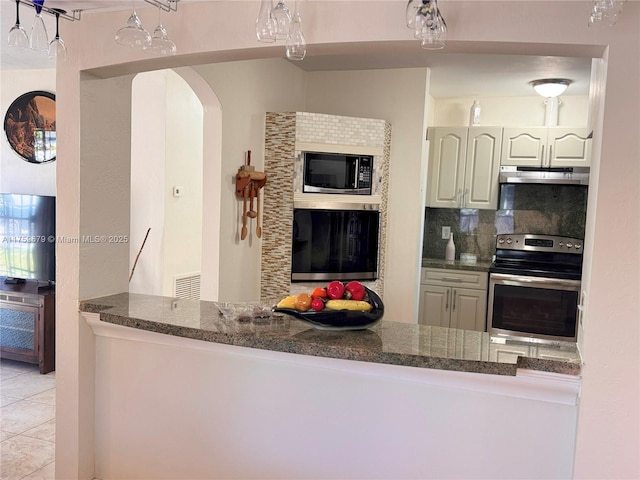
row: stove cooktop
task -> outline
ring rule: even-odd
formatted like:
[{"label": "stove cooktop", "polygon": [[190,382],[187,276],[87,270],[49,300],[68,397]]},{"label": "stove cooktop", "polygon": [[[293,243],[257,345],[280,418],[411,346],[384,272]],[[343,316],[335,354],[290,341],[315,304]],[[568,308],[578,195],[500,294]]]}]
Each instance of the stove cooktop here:
[{"label": "stove cooktop", "polygon": [[490,273],[498,273],[525,276],[530,276],[566,279],[580,279],[582,267],[583,240],[569,237],[528,234],[504,234],[496,236],[496,258],[490,268]]}]

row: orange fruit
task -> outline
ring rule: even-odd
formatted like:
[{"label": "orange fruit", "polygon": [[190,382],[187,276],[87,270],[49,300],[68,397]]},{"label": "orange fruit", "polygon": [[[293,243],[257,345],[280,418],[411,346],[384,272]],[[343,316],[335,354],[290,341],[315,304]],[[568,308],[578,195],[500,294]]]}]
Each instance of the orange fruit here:
[{"label": "orange fruit", "polygon": [[316,287],[311,294],[312,299],[313,298],[327,298],[327,294],[326,289],[321,287]]},{"label": "orange fruit", "polygon": [[302,311],[308,311],[311,305],[312,299],[311,295],[305,293],[301,293],[296,295],[294,304],[296,309]]}]

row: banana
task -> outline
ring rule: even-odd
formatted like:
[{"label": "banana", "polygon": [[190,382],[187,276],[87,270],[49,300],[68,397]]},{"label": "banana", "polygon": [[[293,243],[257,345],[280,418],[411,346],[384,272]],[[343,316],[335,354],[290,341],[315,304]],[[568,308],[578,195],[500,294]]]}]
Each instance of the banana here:
[{"label": "banana", "polygon": [[292,295],[284,298],[278,302],[277,307],[277,308],[281,308],[296,309],[295,305],[296,295]]},{"label": "banana", "polygon": [[342,310],[365,311],[369,311],[372,309],[372,305],[365,301],[349,300],[330,300],[325,303],[325,308],[329,310]]}]

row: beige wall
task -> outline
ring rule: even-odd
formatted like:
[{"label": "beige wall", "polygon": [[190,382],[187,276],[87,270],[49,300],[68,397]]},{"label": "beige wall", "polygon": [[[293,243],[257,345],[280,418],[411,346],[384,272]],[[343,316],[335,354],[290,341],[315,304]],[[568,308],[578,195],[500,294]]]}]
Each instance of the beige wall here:
[{"label": "beige wall", "polygon": [[[389,182],[389,218],[388,222],[384,293],[385,309],[398,321],[415,322],[417,317],[417,305],[420,261],[422,245],[424,198],[427,145],[425,138],[426,126],[425,118],[427,81],[427,68],[379,70],[310,73],[308,77],[307,98],[307,111],[383,119],[391,124],[391,146]],[[412,197],[412,201],[402,202],[403,198]]]},{"label": "beige wall", "polygon": [[[233,180],[240,166],[244,163],[246,150],[252,150],[252,163],[259,171],[264,169],[264,135],[265,113],[269,111],[298,111],[304,109],[304,73],[281,59],[269,59],[252,62],[235,62],[197,66],[193,68],[211,87],[220,100],[222,112],[222,165],[219,174],[221,179],[220,206],[220,276],[218,300],[225,301],[259,300],[260,264],[261,250],[259,241],[252,235],[242,242],[239,233],[241,224],[242,204],[236,200]],[[208,208],[205,204],[205,216]]]},{"label": "beige wall", "polygon": [[[542,97],[536,95],[528,97],[482,97],[476,98],[470,97],[440,98],[435,101],[435,107],[436,111],[433,126],[469,126],[470,107],[475,99],[479,100],[481,107],[481,126],[493,126],[518,127],[525,126],[544,126],[546,107]],[[587,127],[589,105],[589,99],[585,96],[568,96],[561,96],[558,118],[558,126]]]},{"label": "beige wall", "polygon": [[[189,274],[199,274],[201,269],[202,231],[203,135],[203,107],[191,88],[180,76],[171,70],[139,74],[133,81],[132,101],[131,210],[130,255],[130,270],[136,261],[135,272],[129,284],[129,292],[173,296],[174,277]],[[182,195],[178,197],[173,196],[173,188],[181,185]],[[148,227],[149,234],[145,241]]]},{"label": "beige wall", "polygon": [[164,198],[165,167],[165,142],[156,140],[165,137],[167,105],[164,100],[166,93],[166,74],[162,72],[150,72],[138,75],[134,78],[132,86],[131,178],[131,193],[129,245],[130,253],[129,268],[132,268],[145,237],[147,228],[152,228],[145,243],[129,285],[129,292],[162,295],[164,267],[162,253],[163,248],[162,235],[165,219]]},{"label": "beige wall", "polygon": [[[450,49],[460,51],[556,54],[564,55],[598,46],[601,53],[608,45],[607,87],[601,128],[596,128],[594,147],[603,149],[601,157],[596,154],[589,215],[585,254],[591,259],[586,272],[591,276],[586,296],[585,367],[578,428],[575,474],[576,478],[632,478],[638,476],[640,377],[638,361],[639,259],[637,248],[640,229],[638,186],[640,153],[637,139],[640,73],[639,2],[628,2],[615,28],[587,28],[589,1],[545,2],[545,22],[531,21],[540,16],[540,2],[482,2],[443,2],[443,12],[449,23]],[[108,207],[103,203],[128,158],[118,144],[125,144],[129,128],[126,117],[130,79],[106,81],[110,97],[99,104],[107,127],[99,137],[84,105],[103,95],[99,89],[81,88],[79,69],[99,67],[93,74],[111,76],[140,70],[208,63],[221,60],[282,55],[282,46],[259,45],[251,29],[259,2],[221,2],[181,4],[179,14],[165,15],[165,22],[181,54],[169,59],[146,59],[143,53],[125,49],[108,40],[123,21],[122,13],[89,14],[64,32],[67,45],[81,45],[58,70],[58,115],[64,131],[58,149],[68,163],[58,162],[59,229],[69,235],[100,228],[111,229],[129,222],[118,203]],[[112,248],[89,249],[71,245],[59,250],[58,343],[57,442],[66,448],[56,450],[56,470],[59,478],[91,478],[93,429],[92,342],[78,318],[77,299],[127,289],[119,259],[128,255]],[[391,22],[404,7],[397,1],[379,1],[368,11],[367,22],[358,22],[364,2],[308,2],[304,2],[304,15],[313,20],[308,23],[307,38],[316,53],[386,47],[401,49],[418,48],[402,21]],[[235,172],[243,150],[260,141],[261,134],[251,129],[272,104],[262,101],[255,105],[255,117],[232,118],[237,138],[236,146],[223,145],[223,180]],[[258,263],[246,245],[240,245],[219,270],[230,279],[229,289],[238,290],[232,271]],[[286,79],[236,77],[238,89],[246,82],[261,83],[278,98],[290,98],[300,92],[288,90]],[[392,184],[393,203],[411,206],[421,194]],[[230,236],[236,220],[230,198],[221,211],[228,216],[221,221],[223,235]],[[611,232],[617,232],[615,249],[625,255],[611,255]],[[153,9],[141,8],[141,14],[148,16]],[[257,280],[249,294],[257,296]],[[392,174],[392,183],[404,177]],[[233,245],[233,239],[224,239],[228,247]],[[296,101],[291,110],[302,110]],[[193,32],[216,32],[202,36]],[[107,143],[112,149],[99,148]],[[452,461],[459,461],[451,451]]]}]

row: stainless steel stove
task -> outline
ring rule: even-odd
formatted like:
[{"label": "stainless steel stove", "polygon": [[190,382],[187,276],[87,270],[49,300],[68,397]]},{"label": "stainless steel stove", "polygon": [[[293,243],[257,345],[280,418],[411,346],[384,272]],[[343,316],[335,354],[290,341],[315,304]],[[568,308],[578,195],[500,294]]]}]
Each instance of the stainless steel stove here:
[{"label": "stainless steel stove", "polygon": [[575,341],[577,333],[578,305],[580,295],[583,252],[583,239],[555,236],[528,234],[497,235],[496,244],[496,258],[490,268],[489,285],[488,332],[494,334],[515,335],[540,339]]}]

